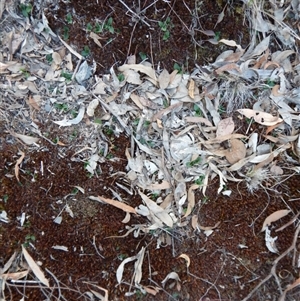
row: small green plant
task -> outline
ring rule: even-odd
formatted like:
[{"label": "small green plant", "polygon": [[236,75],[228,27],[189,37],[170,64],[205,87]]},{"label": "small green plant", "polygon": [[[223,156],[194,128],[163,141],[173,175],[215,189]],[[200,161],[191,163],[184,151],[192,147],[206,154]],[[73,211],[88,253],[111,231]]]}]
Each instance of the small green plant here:
[{"label": "small green plant", "polygon": [[119,81],[122,82],[125,80],[125,77],[123,73],[119,73],[117,76]]},{"label": "small green plant", "polygon": [[195,116],[200,117],[204,116],[203,115],[203,114],[200,108],[197,104],[194,104],[194,106]]},{"label": "small green plant", "polygon": [[108,153],[106,157],[107,159],[111,159],[115,157],[114,156],[112,153]]},{"label": "small green plant", "polygon": [[136,290],[135,295],[136,296],[136,300],[141,300],[146,296],[146,292],[144,293],[140,290]]},{"label": "small green plant", "polygon": [[95,118],[94,121],[95,124],[97,124],[101,125],[102,124],[102,120],[98,118]]},{"label": "small green plant", "polygon": [[195,184],[200,186],[203,185],[203,184],[205,177],[204,175],[200,175],[195,181]]},{"label": "small green plant", "polygon": [[72,79],[72,75],[74,74],[66,72],[61,72],[61,77],[64,77],[67,81],[71,81]]},{"label": "small green plant", "polygon": [[47,54],[46,57],[47,62],[51,65],[53,61],[53,59],[52,54]]},{"label": "small green plant", "polygon": [[72,16],[71,13],[68,13],[66,16],[65,20],[67,23],[68,24],[72,24],[73,22]]},{"label": "small green plant", "polygon": [[141,119],[137,118],[133,121],[133,125],[135,126],[138,126],[140,120]]},{"label": "small green plant", "polygon": [[147,59],[147,55],[145,53],[141,52],[139,52],[139,57],[140,55],[141,60],[143,60],[143,61]]},{"label": "small green plant", "polygon": [[78,111],[74,110],[70,110],[72,111],[70,112],[73,118],[76,118],[78,114]]},{"label": "small green plant", "polygon": [[183,69],[179,64],[175,62],[173,67],[175,71],[176,69],[180,75],[181,74],[183,73]]},{"label": "small green plant", "polygon": [[152,193],[151,195],[151,199],[154,201],[156,201],[158,199],[159,195],[159,193]]},{"label": "small green plant", "polygon": [[2,198],[2,199],[4,202],[5,203],[8,201],[9,197],[6,193]]},{"label": "small green plant", "polygon": [[70,33],[69,27],[65,26],[64,25],[63,32],[63,36],[64,40],[68,40],[69,38],[69,31]]},{"label": "small green plant", "polygon": [[89,56],[90,54],[90,50],[88,46],[84,46],[84,48],[81,53],[84,58],[85,56],[85,58]]},{"label": "small green plant", "polygon": [[122,261],[129,256],[125,255],[127,254],[120,253],[122,254],[118,254],[117,257],[118,259]]},{"label": "small green plant", "polygon": [[25,18],[29,17],[30,13],[31,15],[32,9],[32,5],[30,4],[20,4],[20,6],[19,6],[23,15]]},{"label": "small green plant", "polygon": [[108,127],[104,128],[104,133],[109,136],[112,136],[114,133],[113,129]]},{"label": "small green plant", "polygon": [[55,102],[54,107],[60,111],[62,111],[67,112],[69,109],[68,105],[65,103],[56,103]]},{"label": "small green plant", "polygon": [[113,34],[115,33],[115,30],[113,26],[113,18],[111,17],[104,23],[103,28],[103,29],[108,31]]},{"label": "small green plant", "polygon": [[77,137],[78,133],[76,130],[74,130],[71,135],[71,139],[73,139]]},{"label": "small green plant", "polygon": [[226,112],[226,108],[224,106],[220,105],[219,104],[218,111],[220,114],[221,114]]},{"label": "small green plant", "polygon": [[89,33],[90,32],[93,30],[93,27],[91,23],[88,23],[86,27],[86,29]]},{"label": "small green plant", "polygon": [[146,120],[145,122],[144,120],[143,126],[147,128],[148,127],[150,126],[151,122],[151,121]]},{"label": "small green plant", "polygon": [[166,41],[170,38],[170,32],[171,30],[174,26],[172,22],[171,21],[170,17],[167,17],[165,21],[159,21],[158,24],[160,28],[163,33],[163,40]]},{"label": "small green plant", "polygon": [[23,75],[26,80],[30,77],[30,75],[29,70],[28,72],[25,68],[21,68],[20,71],[22,75]]},{"label": "small green plant", "polygon": [[78,192],[79,191],[78,188],[74,187],[71,193],[71,194],[76,195]]},{"label": "small green plant", "polygon": [[219,31],[215,32],[215,34],[214,38],[217,42],[218,41],[221,39],[221,33],[222,32]]},{"label": "small green plant", "polygon": [[268,79],[266,83],[270,88],[274,87],[276,83],[273,81],[269,79]]},{"label": "small green plant", "polygon": [[209,198],[206,196],[202,199],[202,203],[205,204],[209,202]]},{"label": "small green plant", "polygon": [[188,168],[193,167],[201,162],[201,157],[199,157],[196,159],[186,163],[186,165]]},{"label": "small green plant", "polygon": [[165,97],[163,100],[163,104],[164,108],[167,108],[169,105],[168,101]]},{"label": "small green plant", "polygon": [[102,28],[100,24],[97,22],[96,23],[94,27],[94,31],[95,33],[99,33],[102,32]]},{"label": "small green plant", "polygon": [[28,247],[30,244],[31,243],[35,242],[36,239],[34,235],[29,234],[25,236],[25,241],[23,245],[25,246],[23,247]]}]

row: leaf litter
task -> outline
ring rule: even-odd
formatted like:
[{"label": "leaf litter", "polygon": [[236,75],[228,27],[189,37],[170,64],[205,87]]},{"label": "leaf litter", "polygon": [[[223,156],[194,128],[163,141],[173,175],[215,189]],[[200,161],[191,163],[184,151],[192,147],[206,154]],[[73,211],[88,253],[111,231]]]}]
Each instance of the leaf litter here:
[{"label": "leaf litter", "polygon": [[[1,74],[6,75],[7,83],[1,85],[1,93],[12,95],[10,104],[4,104],[3,111],[20,107],[15,98],[24,97],[31,112],[31,116],[24,116],[23,123],[15,127],[24,129],[24,133],[9,132],[29,146],[36,147],[39,139],[30,135],[40,127],[32,115],[42,111],[51,114],[52,122],[61,127],[81,126],[86,135],[84,154],[84,160],[89,163],[88,171],[93,174],[101,157],[96,152],[109,148],[107,142],[103,141],[92,144],[90,140],[92,133],[84,128],[85,123],[92,124],[95,132],[99,129],[94,112],[101,106],[103,126],[112,127],[116,136],[125,131],[131,138],[130,152],[126,148],[126,155],[128,160],[126,176],[135,187],[157,193],[172,196],[160,204],[152,200],[140,190],[141,204],[135,208],[118,201],[99,196],[90,198],[116,207],[127,213],[124,222],[129,222],[128,212],[147,217],[147,225],[131,228],[128,233],[138,233],[180,226],[182,219],[188,219],[195,230],[212,231],[219,223],[212,227],[203,227],[198,224],[197,216],[191,214],[195,206],[194,190],[200,189],[204,195],[210,178],[218,176],[219,180],[218,194],[224,189],[228,181],[245,181],[251,192],[259,188],[269,174],[280,175],[287,171],[286,166],[277,166],[276,157],[291,152],[299,158],[300,151],[299,120],[300,99],[298,86],[300,69],[297,56],[292,58],[295,51],[287,50],[270,53],[270,29],[284,43],[291,46],[298,37],[291,29],[284,26],[283,18],[278,17],[279,8],[274,11],[277,18],[274,24],[263,18],[261,12],[251,16],[252,27],[266,35],[259,43],[254,36],[248,49],[243,49],[234,41],[209,39],[213,43],[221,43],[236,47],[236,51],[224,51],[213,63],[203,67],[197,66],[191,74],[179,74],[176,70],[170,74],[167,70],[156,70],[146,61],[139,64],[129,62],[117,68],[118,72],[124,75],[124,80],[120,82],[113,67],[110,73],[99,77],[93,75],[93,66],[89,66],[82,56],[52,31],[45,16],[40,20],[18,21],[23,26],[15,25],[13,42],[12,32],[4,33],[4,40],[11,41],[10,57],[20,47],[25,60],[21,63],[13,58],[1,56]],[[133,281],[138,286],[142,278],[142,266],[145,250],[143,246],[138,254],[123,260],[117,271],[117,282],[121,283],[125,264],[135,260]],[[239,113],[240,120],[250,119],[252,123],[268,134],[258,141],[257,135],[239,132],[232,115]],[[268,226],[291,211],[282,210],[274,213],[265,220],[263,228],[266,232],[266,243],[269,250],[276,253],[275,238],[271,238]],[[43,284],[50,285],[24,247],[23,254],[34,273]],[[53,52],[46,44],[36,45],[35,37],[41,40],[59,39],[63,46],[59,52]],[[163,281],[163,286],[170,279],[174,279],[180,291],[180,277],[174,272],[170,272]],[[19,182],[19,166],[26,155],[22,153],[15,166],[15,175]],[[260,154],[259,148],[267,141],[272,141],[272,147]],[[31,76],[26,81],[22,80],[22,70],[30,70]],[[247,98],[254,98],[254,91],[257,96],[255,102],[247,103],[251,108],[243,108]],[[45,54],[52,54],[53,61],[50,66],[45,63]],[[78,147],[74,153],[74,160],[83,160]],[[79,59],[77,68],[73,70],[71,55]],[[266,81],[278,83],[266,93]],[[26,22],[31,22],[32,30],[25,35]],[[191,183],[204,176],[202,183],[196,185]],[[66,75],[67,70],[73,72],[71,82]],[[221,106],[226,104],[227,115],[222,114]],[[216,36],[212,30],[203,32],[209,36]],[[186,254],[182,255],[189,267],[190,261]],[[216,24],[223,21],[223,10]],[[294,66],[294,76],[290,77],[291,66]],[[93,82],[92,88],[87,88],[87,81]],[[59,214],[54,221],[58,223],[62,221]],[[43,89],[47,90],[47,97],[42,97]],[[34,61],[30,59],[30,53],[35,53]],[[53,247],[66,251],[64,246]],[[70,106],[66,114],[63,106]],[[133,125],[135,120],[139,120],[138,126]],[[69,112],[76,110],[76,117]],[[57,87],[50,87],[54,81]],[[34,94],[27,98],[29,92]]]}]

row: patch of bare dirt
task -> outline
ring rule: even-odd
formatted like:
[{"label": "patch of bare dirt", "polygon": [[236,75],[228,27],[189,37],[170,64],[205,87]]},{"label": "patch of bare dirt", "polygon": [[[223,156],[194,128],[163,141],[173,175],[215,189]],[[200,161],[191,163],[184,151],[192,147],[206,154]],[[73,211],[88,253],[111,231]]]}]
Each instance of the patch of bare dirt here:
[{"label": "patch of bare dirt", "polygon": [[[45,9],[45,13],[49,20],[52,29],[59,34],[80,53],[86,45],[90,50],[89,58],[94,59],[97,64],[97,73],[106,74],[112,66],[118,66],[123,64],[129,55],[136,55],[140,62],[146,58],[153,63],[169,70],[173,70],[175,63],[186,71],[190,71],[194,68],[195,64],[202,65],[213,62],[220,53],[230,47],[220,44],[213,45],[207,39],[233,39],[244,47],[250,42],[247,22],[243,15],[243,4],[239,1],[196,1],[192,0],[186,1],[98,1],[100,2],[79,0],[74,2],[62,2],[54,3]],[[91,37],[90,32],[96,32],[100,39],[101,46],[97,45]],[[218,16],[224,11],[224,18],[223,22],[218,23]],[[215,31],[215,36],[205,34],[205,30],[211,30]],[[105,24],[99,33],[97,25]],[[111,17],[112,25],[106,24]],[[69,13],[72,18],[66,18]]]}]

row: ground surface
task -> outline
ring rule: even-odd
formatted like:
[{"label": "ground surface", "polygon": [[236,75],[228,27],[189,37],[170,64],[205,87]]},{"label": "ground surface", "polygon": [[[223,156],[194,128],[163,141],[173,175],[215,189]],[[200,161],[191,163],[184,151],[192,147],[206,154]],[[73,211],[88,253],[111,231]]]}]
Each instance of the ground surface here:
[{"label": "ground surface", "polygon": [[[285,288],[299,279],[298,247],[293,242],[297,237],[299,203],[299,175],[291,168],[300,165],[294,145],[286,146],[288,158],[284,152],[278,154],[272,166],[280,166],[286,172],[280,177],[269,174],[254,193],[250,193],[245,181],[237,182],[228,181],[222,191],[231,191],[230,197],[217,192],[222,176],[207,172],[207,188],[204,196],[202,174],[195,168],[190,174],[188,168],[200,163],[191,159],[166,162],[165,173],[175,178],[167,189],[150,189],[152,184],[166,183],[166,177],[156,182],[157,172],[150,174],[144,168],[137,178],[149,180],[144,187],[142,180],[130,180],[129,173],[132,166],[126,148],[138,163],[138,155],[143,153],[142,159],[157,163],[154,158],[160,158],[156,151],[163,149],[158,133],[165,137],[165,132],[159,130],[159,121],[152,119],[145,107],[138,114],[136,107],[128,111],[131,116],[117,114],[105,105],[115,101],[122,110],[121,96],[107,101],[96,109],[94,115],[83,117],[80,123],[64,127],[52,122],[78,116],[79,107],[95,98],[95,82],[91,78],[81,86],[73,81],[54,75],[65,64],[67,51],[56,36],[52,41],[45,33],[45,40],[36,32],[32,35],[37,46],[29,51],[10,50],[3,42],[1,62],[8,63],[8,54],[14,52],[10,60],[22,63],[18,70],[9,70],[1,66],[0,173],[0,211],[7,213],[7,220],[3,214],[0,224],[0,261],[2,269],[16,251],[16,255],[8,271],[1,269],[1,282],[5,279],[4,272],[17,273],[28,268],[21,249],[23,244],[50,281],[49,288],[41,286],[32,272],[18,282],[7,280],[5,291],[6,300],[17,300],[23,297],[33,300],[83,300],[92,300],[91,290],[103,294],[106,289],[110,300],[278,300]],[[96,76],[107,74],[112,65],[122,66],[128,55],[135,54],[138,63],[146,56],[156,69],[160,66],[172,73],[175,61],[179,68],[191,72],[195,64],[204,65],[215,61],[218,55],[230,48],[223,44],[215,45],[204,40],[211,38],[234,40],[244,48],[250,39],[242,3],[230,1],[176,1],[139,2],[144,13],[134,20],[131,10],[137,12],[139,1],[103,1],[99,4],[85,1],[64,2],[59,1],[45,7],[32,7],[38,21],[38,13],[44,11],[52,30],[61,35],[71,48],[79,53],[88,45],[87,61],[97,63]],[[159,198],[165,199],[180,187],[181,182],[187,183],[187,192],[194,185],[200,185],[194,192],[195,202],[190,216],[186,217],[174,210],[180,220],[173,228],[167,226],[150,229],[154,221],[139,214],[132,214],[130,222],[124,223],[125,211],[97,200],[97,196],[117,200],[134,208],[142,204],[140,191],[159,204]],[[259,134],[259,142],[265,142],[266,128],[261,124],[250,124],[238,114],[226,111],[226,107],[218,112],[222,120],[233,115],[236,133],[247,136],[249,131]],[[273,237],[278,236],[276,244],[279,253],[273,253],[266,247],[265,232],[260,232],[265,219],[277,210],[292,210],[288,215],[275,221],[270,228]],[[117,283],[116,272],[123,261],[138,254],[144,248],[145,252],[142,264],[142,278],[135,284],[132,278],[136,269],[132,261],[125,266],[121,284]],[[91,40],[87,24],[104,24],[111,16],[113,23],[98,33],[102,48]],[[160,117],[169,133],[170,145],[178,140],[187,125],[175,128],[168,125],[169,119]],[[8,8],[2,15],[6,33],[21,24]],[[120,87],[110,78],[106,90],[109,97],[131,91],[130,85]],[[41,44],[51,48],[65,60],[52,69],[46,50]],[[188,126],[190,135],[206,137],[209,142],[215,129],[209,125],[206,132]],[[168,17],[172,20],[168,41],[163,40],[164,32],[158,24]],[[199,108],[184,101],[184,105],[174,118],[191,111],[196,117]],[[291,135],[287,126],[281,133],[273,132],[273,137],[298,136],[299,123]],[[286,300],[298,300],[300,292],[297,288],[287,293]],[[96,168],[89,173],[88,165],[92,165],[91,156],[99,155]],[[215,166],[228,170],[229,163],[215,158]],[[172,273],[181,279],[176,283],[170,278],[165,285],[163,279]],[[133,128],[132,136],[121,127],[120,120],[129,124],[128,128]],[[37,109],[31,95],[40,95],[41,106]],[[198,85],[213,100],[213,89]],[[134,144],[133,139],[140,134],[145,140],[143,144]],[[152,110],[167,109],[169,104],[159,103]],[[72,51],[73,71],[79,59]],[[205,30],[214,30],[215,37],[203,34]],[[225,19],[215,26],[223,9]],[[278,232],[274,231],[292,220],[291,224]],[[29,87],[28,81],[35,82],[37,91]],[[204,116],[212,122],[213,113]],[[24,19],[17,5],[13,8]],[[223,142],[218,145],[218,149],[225,149]],[[210,83],[219,83],[222,79],[214,79]],[[290,246],[294,246],[289,253],[284,253]],[[31,29],[23,25],[29,35]],[[282,253],[282,260],[274,264]],[[69,12],[73,19],[65,18]],[[251,95],[260,98],[258,92]],[[155,287],[159,292],[153,296]],[[48,72],[40,73],[40,69],[44,69]],[[30,142],[34,136],[38,141]],[[247,99],[247,105],[254,103]],[[79,90],[83,85],[87,90]],[[147,122],[141,123],[143,117]]]},{"label": "ground surface", "polygon": [[[226,1],[170,1],[134,1],[128,4],[117,1],[89,1],[80,0],[72,2],[60,2],[58,6],[55,3],[46,9],[46,14],[53,29],[66,36],[68,41],[80,53],[87,45],[90,50],[90,58],[97,62],[97,73],[106,74],[112,66],[123,64],[128,55],[135,54],[140,62],[146,57],[156,65],[159,64],[169,70],[173,70],[175,62],[185,70],[191,71],[196,64],[203,65],[213,61],[227,47],[223,45],[213,45],[205,40],[211,39],[234,39],[244,47],[249,43],[249,33],[243,13],[241,1],[229,1],[226,5]],[[90,36],[88,24],[95,28],[96,24],[106,23],[109,18],[112,18],[111,32],[107,29],[103,29],[100,42],[103,47],[99,47]],[[164,32],[158,22],[165,22],[169,35],[164,41]],[[224,10],[224,22],[217,24],[219,14]],[[66,20],[67,13],[72,15],[72,21],[68,24]],[[214,34],[208,36],[204,31],[213,29]],[[142,10],[141,18],[137,17],[133,14]],[[170,23],[165,21],[170,17]]]}]

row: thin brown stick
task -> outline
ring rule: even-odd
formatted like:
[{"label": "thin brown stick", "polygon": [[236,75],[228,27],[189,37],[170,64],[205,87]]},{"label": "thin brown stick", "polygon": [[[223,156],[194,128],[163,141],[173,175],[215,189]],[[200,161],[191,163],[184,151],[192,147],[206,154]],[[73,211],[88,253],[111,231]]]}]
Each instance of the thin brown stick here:
[{"label": "thin brown stick", "polygon": [[[277,283],[281,292],[281,298],[279,299],[283,300],[282,298],[284,294],[282,291],[281,285],[280,285],[278,277],[276,273],[276,268],[279,261],[296,248],[296,244],[297,240],[300,230],[300,224],[299,224],[295,232],[292,244],[291,245],[288,249],[275,259],[271,270],[269,274],[252,290],[242,301],[246,301],[250,299],[253,294],[265,283],[271,278],[274,276]],[[294,265],[294,260],[293,263]]]}]

